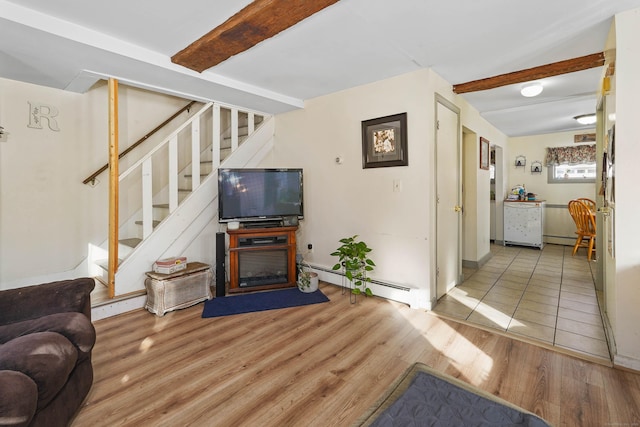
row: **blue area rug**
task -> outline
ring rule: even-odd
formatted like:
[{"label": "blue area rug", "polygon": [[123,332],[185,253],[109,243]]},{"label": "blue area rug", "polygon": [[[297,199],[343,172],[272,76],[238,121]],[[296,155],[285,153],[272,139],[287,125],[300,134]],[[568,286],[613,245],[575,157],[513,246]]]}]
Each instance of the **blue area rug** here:
[{"label": "blue area rug", "polygon": [[270,310],[327,302],[330,300],[319,290],[311,293],[304,293],[296,288],[288,288],[286,289],[216,298],[206,301],[204,307],[202,315],[203,318],[218,317],[251,312]]},{"label": "blue area rug", "polygon": [[353,425],[361,427],[452,426],[513,427],[515,426],[538,427],[551,427],[546,421],[534,414],[509,402],[451,376],[440,372],[422,363],[416,363],[388,389],[378,402]]}]

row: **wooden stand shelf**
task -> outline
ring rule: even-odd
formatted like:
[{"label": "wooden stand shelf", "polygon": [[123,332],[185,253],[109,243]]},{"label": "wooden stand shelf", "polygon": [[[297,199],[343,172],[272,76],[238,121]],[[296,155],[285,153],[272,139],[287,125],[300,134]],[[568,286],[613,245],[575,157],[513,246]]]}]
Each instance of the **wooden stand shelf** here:
[{"label": "wooden stand shelf", "polygon": [[229,237],[229,272],[230,276],[229,293],[247,292],[296,286],[296,234],[297,227],[253,228],[243,228],[235,230],[227,230]]}]

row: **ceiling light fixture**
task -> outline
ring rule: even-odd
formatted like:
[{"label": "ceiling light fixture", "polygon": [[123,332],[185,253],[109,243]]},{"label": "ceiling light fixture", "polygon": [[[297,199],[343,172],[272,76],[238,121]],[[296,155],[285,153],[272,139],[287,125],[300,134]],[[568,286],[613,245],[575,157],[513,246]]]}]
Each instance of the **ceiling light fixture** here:
[{"label": "ceiling light fixture", "polygon": [[579,123],[583,125],[590,125],[596,123],[596,114],[593,113],[589,114],[585,114],[573,117]]},{"label": "ceiling light fixture", "polygon": [[525,97],[534,97],[539,95],[543,91],[543,87],[541,83],[538,82],[525,85],[521,88],[521,95]]}]

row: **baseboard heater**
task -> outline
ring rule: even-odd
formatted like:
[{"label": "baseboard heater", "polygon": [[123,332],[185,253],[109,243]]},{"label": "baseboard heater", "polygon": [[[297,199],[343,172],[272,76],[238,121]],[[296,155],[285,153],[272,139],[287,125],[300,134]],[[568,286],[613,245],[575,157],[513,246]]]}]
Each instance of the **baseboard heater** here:
[{"label": "baseboard heater", "polygon": [[[401,290],[406,292],[410,292],[411,288],[404,286],[399,285],[374,279],[371,279],[371,283],[396,289]],[[326,272],[339,275],[344,277],[345,275],[342,270],[338,270],[328,269],[328,268],[310,264],[308,264],[313,270]]]},{"label": "baseboard heater", "polygon": [[[413,288],[375,279],[371,279],[370,284],[374,295],[400,302],[408,304],[412,308],[430,310],[432,305],[429,299],[429,290]],[[342,287],[342,280],[336,281],[332,280],[331,274],[343,278],[346,276],[342,270],[335,270],[322,266],[306,263],[311,269],[320,274],[320,279]]]}]

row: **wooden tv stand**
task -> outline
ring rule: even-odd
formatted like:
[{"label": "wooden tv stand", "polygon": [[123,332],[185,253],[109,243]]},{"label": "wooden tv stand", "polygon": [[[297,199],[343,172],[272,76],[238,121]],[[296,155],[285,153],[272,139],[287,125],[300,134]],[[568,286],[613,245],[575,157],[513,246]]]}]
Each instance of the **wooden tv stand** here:
[{"label": "wooden tv stand", "polygon": [[296,236],[297,226],[289,227],[255,228],[242,228],[234,230],[227,230],[229,237],[229,269],[230,279],[228,293],[248,292],[296,286]]}]

